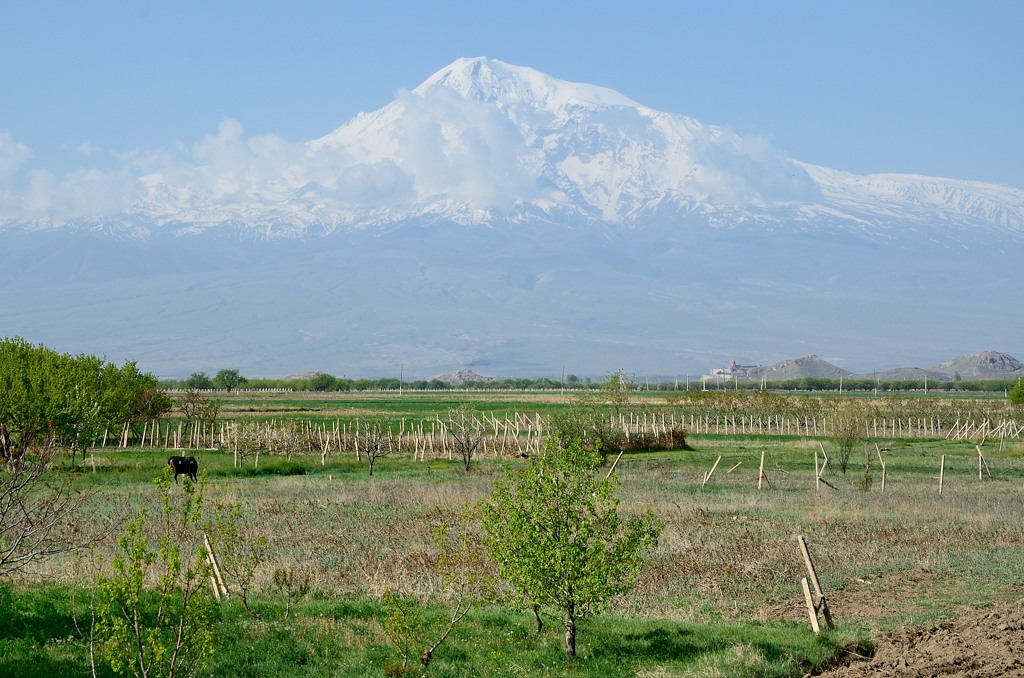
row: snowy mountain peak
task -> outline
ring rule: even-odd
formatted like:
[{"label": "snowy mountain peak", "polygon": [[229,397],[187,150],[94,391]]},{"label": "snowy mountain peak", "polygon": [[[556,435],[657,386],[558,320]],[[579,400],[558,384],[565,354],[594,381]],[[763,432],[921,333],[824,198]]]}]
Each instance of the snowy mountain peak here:
[{"label": "snowy mountain peak", "polygon": [[531,68],[511,65],[501,61],[482,57],[472,58],[461,58],[435,73],[412,91],[424,97],[437,88],[445,88],[457,93],[466,100],[494,102],[501,107],[527,104],[537,109],[557,111],[573,105],[600,108],[623,106],[641,109],[641,105],[614,90],[597,86],[562,81]]}]

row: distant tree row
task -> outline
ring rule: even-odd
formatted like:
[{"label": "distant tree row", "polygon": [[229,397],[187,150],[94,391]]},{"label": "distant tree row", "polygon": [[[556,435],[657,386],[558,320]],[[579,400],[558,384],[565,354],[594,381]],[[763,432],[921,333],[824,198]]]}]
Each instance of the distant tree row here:
[{"label": "distant tree row", "polygon": [[471,381],[453,385],[439,379],[402,381],[392,377],[374,379],[364,378],[351,379],[320,373],[307,378],[291,379],[270,379],[248,378],[241,376],[237,370],[221,370],[212,378],[204,372],[197,372],[182,380],[165,379],[159,383],[165,389],[217,390],[256,389],[283,389],[299,391],[338,391],[411,390],[552,390],[564,388],[599,388],[597,384],[592,384],[590,379],[563,383],[549,378],[512,378],[497,380]]},{"label": "distant tree row", "polygon": [[[218,371],[212,379],[204,372],[198,372],[183,380],[165,380],[160,382],[162,388],[235,390],[239,388],[330,392],[392,390],[566,390],[600,391],[608,379],[583,378],[570,374],[562,380],[545,377],[535,378],[511,378],[471,381],[453,385],[437,379],[401,381],[392,377],[374,379],[364,378],[352,379],[321,373],[305,378],[284,380],[245,378],[235,368]],[[772,391],[839,392],[972,392],[1007,393],[1018,384],[1018,380],[984,380],[970,381],[959,379],[951,381],[844,379],[806,377],[767,382],[767,389]],[[702,382],[697,380],[681,383],[677,380],[642,382],[631,379],[627,385],[628,390],[672,392],[683,391],[763,391],[761,382],[710,381]]]}]

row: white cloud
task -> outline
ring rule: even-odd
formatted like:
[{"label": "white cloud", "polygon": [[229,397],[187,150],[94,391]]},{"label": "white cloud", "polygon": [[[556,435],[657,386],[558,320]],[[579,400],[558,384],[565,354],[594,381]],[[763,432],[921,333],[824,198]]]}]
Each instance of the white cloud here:
[{"label": "white cloud", "polygon": [[694,159],[701,167],[699,174],[692,179],[692,183],[713,199],[734,204],[759,203],[766,205],[810,200],[818,194],[817,186],[805,170],[773,146],[770,137],[763,135],[738,135],[722,127],[720,134],[692,145],[691,150]]},{"label": "white cloud", "polygon": [[12,180],[18,170],[32,155],[31,149],[23,143],[15,142],[10,132],[0,130],[0,183],[6,183]]},{"label": "white cloud", "polygon": [[528,168],[540,166],[540,161],[532,162],[538,152],[528,147],[516,126],[496,108],[485,103],[461,100],[455,92],[442,88],[435,88],[422,95],[408,92],[400,93],[399,100],[406,110],[396,131],[400,142],[399,167],[413,177],[417,192],[423,197],[444,192],[452,199],[466,202],[478,207],[494,206],[506,210],[518,199],[530,200],[538,195],[536,170],[532,174]]}]

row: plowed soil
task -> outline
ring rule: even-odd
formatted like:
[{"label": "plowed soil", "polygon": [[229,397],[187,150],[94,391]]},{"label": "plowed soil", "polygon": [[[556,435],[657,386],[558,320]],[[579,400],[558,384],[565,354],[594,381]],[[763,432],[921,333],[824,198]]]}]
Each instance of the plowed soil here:
[{"label": "plowed soil", "polygon": [[906,627],[880,640],[874,657],[870,659],[851,657],[848,665],[830,670],[822,674],[831,678],[878,677],[944,677],[981,678],[1009,676],[1024,676],[1024,598],[1008,603],[1001,603],[980,609],[966,610],[953,619],[930,627]]}]

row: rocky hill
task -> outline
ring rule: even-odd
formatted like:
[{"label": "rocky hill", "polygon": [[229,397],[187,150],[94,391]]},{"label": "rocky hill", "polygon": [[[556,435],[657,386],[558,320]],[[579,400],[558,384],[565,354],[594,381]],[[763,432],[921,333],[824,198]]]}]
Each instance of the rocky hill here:
[{"label": "rocky hill", "polygon": [[440,381],[452,386],[457,386],[462,385],[468,382],[483,382],[494,381],[493,377],[480,375],[473,371],[468,369],[462,369],[455,371],[435,376],[432,380]]},{"label": "rocky hill", "polygon": [[850,376],[850,372],[831,364],[815,355],[811,355],[798,358],[783,360],[768,366],[743,366],[731,363],[729,367],[721,369],[713,369],[703,378],[715,380],[720,379],[724,380],[755,381],[763,379],[770,381],[777,381],[809,377],[831,379],[838,379],[842,376]]},{"label": "rocky hill", "polygon": [[1004,379],[1016,376],[1024,376],[1024,364],[1011,355],[994,351],[985,351],[955,358],[930,368],[931,371],[947,374],[952,378],[957,375],[964,380],[978,379]]},{"label": "rocky hill", "polygon": [[777,381],[804,378],[837,379],[841,377],[860,380],[899,381],[932,381],[941,382],[957,380],[1011,379],[1024,376],[1024,364],[1009,354],[993,351],[985,351],[955,358],[925,369],[915,367],[897,368],[876,372],[856,374],[833,365],[813,355],[792,359],[783,360],[768,366],[749,366],[737,365],[734,360],[727,368],[714,368],[702,379],[751,382],[760,380]]}]

